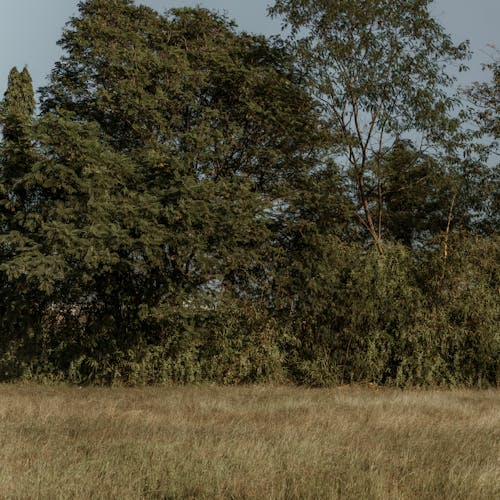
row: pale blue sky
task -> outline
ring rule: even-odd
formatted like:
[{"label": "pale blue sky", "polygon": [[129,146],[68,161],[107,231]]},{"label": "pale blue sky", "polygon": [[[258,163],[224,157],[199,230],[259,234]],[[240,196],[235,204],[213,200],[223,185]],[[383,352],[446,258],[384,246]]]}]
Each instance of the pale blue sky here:
[{"label": "pale blue sky", "polygon": [[[70,16],[76,14],[78,0],[0,0],[0,96],[4,93],[8,72],[14,64],[20,68],[27,64],[36,88],[46,83],[46,77],[61,53],[56,44],[64,24]],[[471,73],[460,76],[460,82],[464,84],[487,77],[480,69],[481,63],[487,61],[488,44],[493,44],[500,48],[500,0],[435,0],[433,7],[434,14],[457,42],[468,39],[475,54],[471,64]],[[241,29],[252,32],[270,34],[280,32],[280,22],[266,17],[266,7],[272,0],[142,0],[141,2],[162,12],[172,7],[200,5],[212,9],[225,11],[229,17],[235,19]]]}]

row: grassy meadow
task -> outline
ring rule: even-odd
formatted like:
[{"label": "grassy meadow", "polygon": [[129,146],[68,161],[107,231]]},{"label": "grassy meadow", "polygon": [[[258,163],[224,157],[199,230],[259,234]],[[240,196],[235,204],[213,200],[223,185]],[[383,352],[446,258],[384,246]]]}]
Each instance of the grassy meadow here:
[{"label": "grassy meadow", "polygon": [[500,499],[500,394],[497,390],[477,391],[406,391],[360,387],[342,387],[335,389],[311,389],[283,386],[242,386],[238,387],[198,386],[127,388],[88,388],[14,384],[0,386],[0,497],[7,499],[101,499],[249,498],[262,499],[326,498],[379,499]]}]

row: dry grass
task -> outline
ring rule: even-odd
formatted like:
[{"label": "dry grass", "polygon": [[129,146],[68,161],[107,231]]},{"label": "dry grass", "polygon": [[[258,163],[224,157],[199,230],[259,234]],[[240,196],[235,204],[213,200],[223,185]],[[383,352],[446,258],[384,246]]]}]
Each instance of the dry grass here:
[{"label": "dry grass", "polygon": [[371,390],[367,388],[345,388],[322,390],[272,386],[228,387],[75,388],[28,385],[0,385],[0,498],[80,499],[95,498],[133,499],[138,498],[284,498],[344,498],[489,499],[500,498],[499,454],[500,426],[500,400],[498,391],[423,391]]}]

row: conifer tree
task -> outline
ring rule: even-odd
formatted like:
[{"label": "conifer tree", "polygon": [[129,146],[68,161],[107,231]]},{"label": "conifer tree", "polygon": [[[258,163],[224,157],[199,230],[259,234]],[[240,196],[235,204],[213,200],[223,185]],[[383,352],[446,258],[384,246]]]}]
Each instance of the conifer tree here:
[{"label": "conifer tree", "polygon": [[[39,329],[39,298],[36,288],[31,287],[26,281],[26,273],[22,272],[16,276],[11,273],[7,265],[11,259],[19,257],[29,248],[31,243],[29,233],[35,228],[37,195],[27,184],[27,177],[33,168],[36,160],[36,154],[34,145],[33,118],[35,102],[31,78],[26,67],[20,73],[14,66],[9,74],[7,89],[0,107],[0,124],[2,136],[0,147],[0,328],[1,332],[0,350],[3,354],[11,349],[15,352],[29,354],[31,348],[28,336],[32,338]],[[17,370],[23,361],[19,360],[11,366],[5,367],[5,371]]]},{"label": "conifer tree", "polygon": [[12,230],[22,222],[23,212],[28,201],[28,194],[23,183],[23,177],[32,167],[34,159],[32,125],[32,120],[35,104],[31,78],[27,69],[25,67],[21,73],[14,67],[9,74],[8,85],[1,108],[2,142],[1,156],[2,210],[2,226],[6,225]]},{"label": "conifer tree", "polygon": [[9,74],[7,89],[0,107],[0,124],[2,136],[0,147],[0,246],[1,264],[10,256],[15,254],[17,246],[22,246],[23,239],[28,221],[28,214],[33,197],[26,185],[25,176],[33,167],[35,156],[33,140],[33,116],[35,104],[31,78],[26,67],[20,73],[14,66]]}]

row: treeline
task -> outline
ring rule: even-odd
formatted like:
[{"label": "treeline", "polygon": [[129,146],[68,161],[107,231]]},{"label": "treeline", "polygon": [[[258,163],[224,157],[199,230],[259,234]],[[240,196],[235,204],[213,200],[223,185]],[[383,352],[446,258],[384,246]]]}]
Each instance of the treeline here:
[{"label": "treeline", "polygon": [[464,66],[470,54],[467,44],[456,45],[429,13],[429,0],[304,1],[277,0],[269,14],[281,17],[290,35],[286,40],[242,33],[224,16],[202,9],[173,9],[162,15],[131,0],[87,0],[79,3],[79,14],[68,23],[59,42],[65,52],[52,71],[49,84],[41,89],[38,115],[29,72],[12,69],[1,108],[0,203],[0,379],[66,380],[76,383],[245,382],[288,381],[317,386],[354,382],[394,385],[497,385],[500,365],[499,310],[499,173],[494,164],[498,137],[498,62],[491,63],[493,83],[472,85],[461,97],[452,94],[454,79],[445,72],[446,66]]}]

